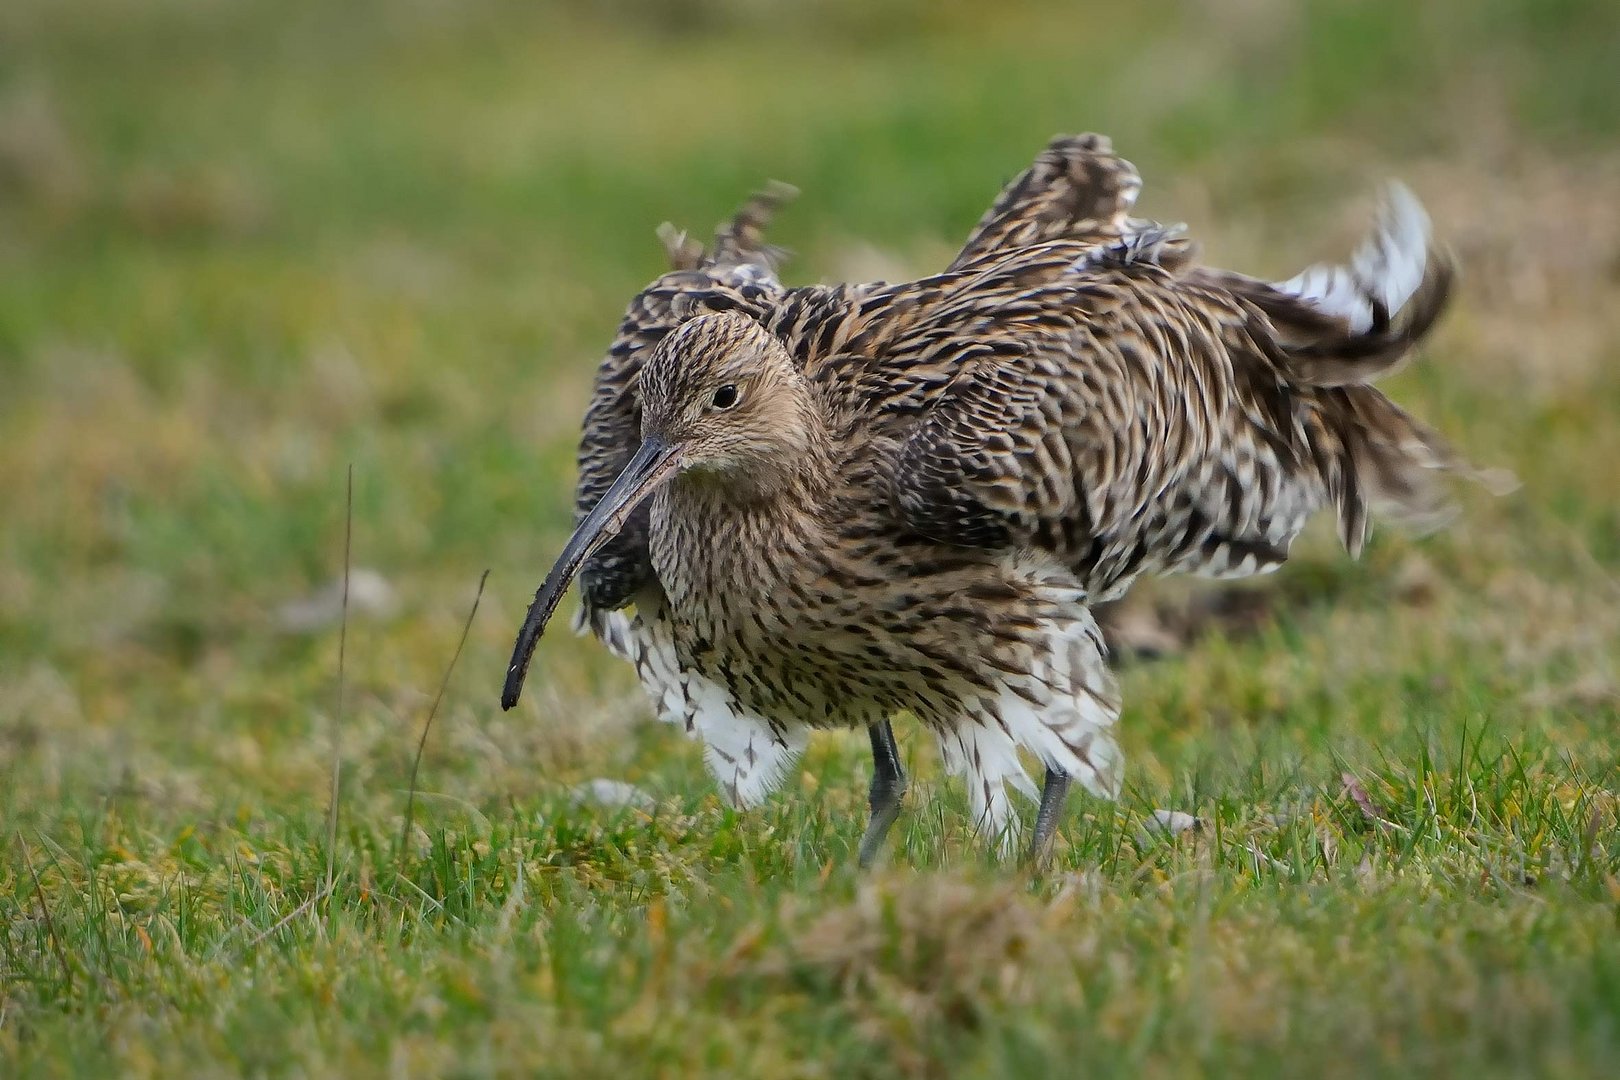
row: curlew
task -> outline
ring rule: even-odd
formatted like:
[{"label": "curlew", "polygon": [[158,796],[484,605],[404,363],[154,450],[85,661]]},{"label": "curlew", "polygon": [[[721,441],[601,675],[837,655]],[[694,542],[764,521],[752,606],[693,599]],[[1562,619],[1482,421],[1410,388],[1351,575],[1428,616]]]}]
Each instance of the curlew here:
[{"label": "curlew", "polygon": [[[858,852],[863,866],[878,856],[907,789],[890,718],[907,712],[936,737],[947,770],[964,778],[976,827],[1005,850],[1018,839],[1011,791],[1038,802],[1030,854],[1046,851],[1073,781],[1104,798],[1117,795],[1122,759],[1112,731],[1121,705],[1092,606],[1122,594],[1139,575],[1181,573],[1227,578],[1273,571],[1314,512],[1331,510],[1344,548],[1358,554],[1373,511],[1426,520],[1444,509],[1439,474],[1466,470],[1435,435],[1370,384],[1408,356],[1446,306],[1451,264],[1431,248],[1427,216],[1405,188],[1391,187],[1371,235],[1346,266],[1319,266],[1280,284],[1202,265],[1182,230],[1131,217],[1139,176],[1100,136],[1059,137],[1003,191],[945,272],[910,282],[784,288],[762,229],[787,188],[759,195],[705,249],[667,227],[662,233],[674,268],[633,300],[600,372],[582,433],[575,531],[535,598],[514,648],[502,705],[515,705],[537,640],[576,573],[584,596],[580,622],[633,664],[660,714],[702,739],[709,768],[734,805],[753,806],[773,791],[817,727],[866,727],[874,754],[869,821]],[[1045,766],[1040,790],[1024,768],[1021,751]]]}]

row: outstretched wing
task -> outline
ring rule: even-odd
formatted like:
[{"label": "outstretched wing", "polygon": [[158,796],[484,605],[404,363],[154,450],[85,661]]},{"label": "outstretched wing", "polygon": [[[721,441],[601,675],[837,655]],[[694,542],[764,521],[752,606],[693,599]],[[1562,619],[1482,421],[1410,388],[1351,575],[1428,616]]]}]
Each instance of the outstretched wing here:
[{"label": "outstretched wing", "polygon": [[[765,242],[764,231],[775,212],[797,192],[786,184],[773,184],[750,199],[718,229],[710,249],[666,223],[657,231],[673,268],[632,299],[598,373],[582,427],[575,498],[575,521],[587,515],[632,457],[640,441],[641,415],[638,381],[642,363],[663,336],[703,309],[741,308],[763,314],[783,289],[775,273],[786,252]],[[647,540],[648,510],[644,507],[581,568],[578,578],[585,601],[584,619],[596,626],[599,613],[623,607],[652,576]]]},{"label": "outstretched wing", "polygon": [[[903,526],[943,542],[976,547],[1045,549],[1101,587],[1152,567],[1217,574],[1248,573],[1279,563],[1308,514],[1326,503],[1336,507],[1346,545],[1355,548],[1365,527],[1365,497],[1375,493],[1401,503],[1421,503],[1421,471],[1451,466],[1442,446],[1367,384],[1399,360],[1432,325],[1445,302],[1450,265],[1404,235],[1416,218],[1400,207],[1388,211],[1351,270],[1323,273],[1332,282],[1353,272],[1358,288],[1330,306],[1307,288],[1274,286],[1240,275],[1188,265],[1174,232],[1148,229],[1103,246],[1058,241],[1021,250],[974,274],[958,300],[939,302],[925,318],[908,313],[909,329],[884,358],[898,385],[933,371],[930,400],[915,411],[895,457],[888,488],[891,510]],[[1392,300],[1404,307],[1397,321],[1387,306]]]}]

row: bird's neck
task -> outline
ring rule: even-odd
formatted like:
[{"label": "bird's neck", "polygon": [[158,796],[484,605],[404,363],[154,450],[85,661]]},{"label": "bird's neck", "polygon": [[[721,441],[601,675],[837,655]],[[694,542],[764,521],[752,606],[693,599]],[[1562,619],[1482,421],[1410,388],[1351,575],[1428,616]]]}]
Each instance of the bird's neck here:
[{"label": "bird's neck", "polygon": [[825,427],[818,424],[793,452],[752,459],[733,467],[685,471],[659,492],[653,511],[653,555],[660,577],[678,605],[709,593],[768,593],[817,563],[828,542],[836,476],[832,447]]},{"label": "bird's neck", "polygon": [[721,633],[727,622],[726,612],[752,598],[761,600],[793,586],[797,578],[818,564],[829,543],[829,523],[823,510],[827,501],[821,485],[806,482],[802,476],[787,474],[773,484],[753,481],[741,485],[699,475],[684,475],[658,492],[652,513],[651,548],[654,567],[672,605],[687,618]]},{"label": "bird's neck", "polygon": [[742,513],[767,516],[814,508],[826,499],[833,483],[832,454],[825,434],[821,432],[794,451],[720,467],[694,469],[681,473],[670,486],[675,504],[720,515]]}]

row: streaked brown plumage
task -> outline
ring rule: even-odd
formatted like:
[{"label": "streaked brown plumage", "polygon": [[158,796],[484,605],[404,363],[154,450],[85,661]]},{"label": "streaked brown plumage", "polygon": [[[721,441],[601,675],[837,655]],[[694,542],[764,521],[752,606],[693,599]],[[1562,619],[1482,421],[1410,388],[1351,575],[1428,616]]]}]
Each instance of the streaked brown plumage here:
[{"label": "streaked brown plumage", "polygon": [[1048,840],[1071,777],[1103,796],[1117,791],[1120,759],[1110,731],[1120,705],[1090,606],[1121,593],[1143,572],[1241,576],[1275,569],[1312,512],[1333,509],[1345,547],[1360,550],[1371,506],[1424,517],[1440,508],[1432,474],[1456,465],[1437,437],[1368,384],[1407,355],[1445,307],[1451,266],[1427,250],[1427,221],[1410,195],[1393,190],[1378,229],[1349,267],[1315,268],[1282,285],[1198,265],[1181,231],[1128,217],[1140,181],[1101,137],[1059,138],[997,200],[945,273],[907,283],[782,288],[760,233],[770,200],[751,204],[705,256],[678,238],[670,246],[676,268],[636,298],[602,369],[582,440],[578,530],[539,594],[516,648],[503,702],[514,704],[534,643],[573,572],[579,568],[588,624],[632,661],[663,714],[704,738],[709,764],[734,803],[756,803],[776,784],[815,726],[869,727],[877,762],[863,862],[874,856],[905,790],[887,721],[908,711],[935,734],[950,769],[965,776],[977,824],[1006,841],[1014,827],[1006,785],[1036,794],[1017,757],[1026,748],[1047,766],[1034,847]]}]

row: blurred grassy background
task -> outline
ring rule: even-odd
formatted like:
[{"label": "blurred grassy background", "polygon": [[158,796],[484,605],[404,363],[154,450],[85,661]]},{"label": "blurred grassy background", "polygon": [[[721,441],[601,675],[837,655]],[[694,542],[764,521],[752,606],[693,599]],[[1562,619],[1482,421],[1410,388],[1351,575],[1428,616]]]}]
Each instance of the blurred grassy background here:
[{"label": "blurred grassy background", "polygon": [[[282,913],[312,894],[307,853],[319,847],[337,648],[336,623],[287,614],[340,572],[345,465],[355,465],[354,563],[380,573],[393,599],[350,624],[344,754],[352,846],[341,862],[357,897],[397,819],[414,737],[483,567],[491,584],[423,770],[451,819],[428,839],[451,852],[469,814],[510,830],[506,864],[558,848],[549,815],[568,784],[600,774],[632,779],[698,813],[690,862],[624,873],[624,909],[591,931],[619,935],[652,895],[686,896],[708,874],[743,889],[782,859],[783,891],[801,887],[859,835],[861,740],[824,739],[775,809],[753,819],[716,811],[694,747],[649,727],[630,673],[566,634],[547,641],[523,708],[503,716],[495,697],[514,625],[568,525],[574,439],[594,366],[626,299],[662,267],[652,228],[665,219],[702,231],[769,176],[804,189],[777,227],[795,281],[919,273],[941,266],[999,186],[1058,131],[1103,130],[1145,175],[1144,212],[1189,223],[1212,261],[1274,274],[1341,252],[1360,227],[1374,184],[1396,174],[1414,185],[1462,256],[1465,288],[1429,356],[1391,388],[1480,462],[1514,468],[1526,486],[1508,500],[1468,494],[1461,527],[1426,542],[1383,535],[1360,566],[1345,564],[1324,538],[1263,593],[1253,633],[1207,634],[1190,653],[1128,672],[1126,728],[1136,808],[1287,801],[1335,780],[1344,760],[1376,768],[1486,732],[1485,761],[1509,745],[1535,763],[1525,789],[1563,802],[1612,785],[1620,671],[1620,201],[1620,7],[1607,0],[1227,0],[1147,5],[693,1],[598,3],[12,0],[0,8],[0,823],[56,851],[44,893],[71,907],[104,863],[145,867],[161,881],[203,881],[237,850],[295,852],[264,903]],[[72,1038],[82,1067],[169,1060],[141,1032],[109,1058],[81,1039],[171,993],[116,966],[120,945],[90,948],[77,987],[56,984],[25,867],[8,847],[0,887],[20,930],[8,931],[0,1046],[42,1067]],[[256,1060],[319,1070],[366,1046],[361,1029],[322,1028],[254,1060],[227,1038],[205,1053],[222,1069]],[[925,785],[902,861],[945,867],[972,858],[962,823],[931,808]],[[497,872],[461,925],[493,926],[511,887]],[[227,1034],[259,1013],[199,1019],[177,1004],[167,1023]],[[299,938],[266,984],[296,986],[311,962]],[[1168,1048],[1146,1035],[1118,1060],[1138,1067]],[[625,1004],[606,992],[586,1015],[619,1015]],[[84,908],[84,933],[123,911]],[[840,872],[829,904],[857,888]]]}]

